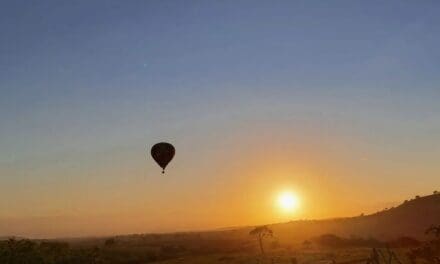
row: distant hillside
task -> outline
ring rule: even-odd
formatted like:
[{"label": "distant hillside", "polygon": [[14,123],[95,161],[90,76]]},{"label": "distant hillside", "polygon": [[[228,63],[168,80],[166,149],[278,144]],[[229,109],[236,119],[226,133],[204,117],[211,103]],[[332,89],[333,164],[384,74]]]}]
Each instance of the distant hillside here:
[{"label": "distant hillside", "polygon": [[[305,240],[325,234],[334,234],[343,237],[349,237],[353,236],[365,238],[374,238],[383,241],[387,241],[404,236],[410,236],[419,240],[426,240],[425,230],[433,224],[440,225],[440,194],[434,194],[406,201],[399,206],[369,215],[362,216],[319,220],[302,220],[268,225],[274,232],[275,238],[281,242],[286,243],[301,242]],[[194,232],[188,232],[187,235],[199,233],[205,238],[230,240],[231,239],[250,239],[249,232],[255,227],[237,227],[233,228],[218,229],[214,231]],[[172,234],[165,234],[161,236],[172,236]]]},{"label": "distant hillside", "polygon": [[355,217],[321,220],[293,221],[293,222],[271,225],[271,227],[280,239],[305,239],[327,233],[332,233],[341,236],[351,236],[372,237],[383,240],[391,239],[402,236],[411,236],[420,239],[425,239],[424,231],[432,224],[440,224],[440,193],[427,196],[421,197],[405,202],[397,207],[369,215]]}]

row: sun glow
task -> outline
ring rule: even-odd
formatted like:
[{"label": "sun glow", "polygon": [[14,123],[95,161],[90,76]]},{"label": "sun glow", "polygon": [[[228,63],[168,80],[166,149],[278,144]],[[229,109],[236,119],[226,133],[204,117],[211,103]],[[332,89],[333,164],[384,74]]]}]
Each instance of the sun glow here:
[{"label": "sun glow", "polygon": [[294,193],[289,191],[287,191],[279,194],[277,201],[277,203],[280,209],[285,212],[292,212],[296,210],[299,206],[299,200],[298,196]]}]

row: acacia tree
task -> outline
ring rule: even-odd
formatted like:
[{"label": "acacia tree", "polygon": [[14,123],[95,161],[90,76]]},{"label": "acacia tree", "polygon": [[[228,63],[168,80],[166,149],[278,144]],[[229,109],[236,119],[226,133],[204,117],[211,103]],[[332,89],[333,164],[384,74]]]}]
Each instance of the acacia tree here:
[{"label": "acacia tree", "polygon": [[265,253],[263,245],[263,238],[266,237],[273,237],[273,231],[265,225],[266,226],[263,226],[257,227],[250,231],[249,234],[250,235],[254,236],[257,238],[262,255],[266,254]]}]

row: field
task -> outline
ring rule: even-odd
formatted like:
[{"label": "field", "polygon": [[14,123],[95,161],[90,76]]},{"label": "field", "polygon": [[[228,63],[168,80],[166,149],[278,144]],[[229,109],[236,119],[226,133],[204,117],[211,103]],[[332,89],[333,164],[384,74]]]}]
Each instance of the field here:
[{"label": "field", "polygon": [[[425,245],[417,240],[401,239],[402,244],[397,248],[388,248],[389,243],[386,243],[371,239],[349,238],[343,238],[332,235],[323,235],[312,240],[294,244],[283,244],[278,242],[275,235],[271,236],[262,236],[262,245],[264,252],[260,246],[260,236],[249,235],[248,239],[225,238],[223,232],[213,233],[183,233],[158,235],[154,234],[134,235],[106,238],[93,238],[85,239],[38,241],[9,239],[1,242],[0,247],[0,262],[6,264],[25,263],[34,264],[99,264],[134,264],[153,263],[172,264],[183,263],[200,264],[219,263],[256,264],[261,263],[276,264],[312,264],[337,263],[341,264],[358,263],[369,263],[373,264],[390,263],[438,263],[434,257],[431,262],[421,258],[410,261],[409,253]],[[436,239],[436,254],[439,253],[439,243]],[[364,242],[364,246],[357,245]]]}]

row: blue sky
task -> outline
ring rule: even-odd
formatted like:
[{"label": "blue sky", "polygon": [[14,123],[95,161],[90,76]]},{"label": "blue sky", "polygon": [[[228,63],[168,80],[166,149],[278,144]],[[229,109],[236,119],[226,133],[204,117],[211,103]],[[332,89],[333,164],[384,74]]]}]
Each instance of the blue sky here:
[{"label": "blue sky", "polygon": [[[185,181],[183,190],[172,189],[174,193],[198,192],[217,180],[236,183],[235,173],[245,173],[236,160],[244,155],[249,164],[265,152],[278,154],[268,154],[276,162],[314,164],[326,172],[326,164],[340,164],[341,168],[325,174],[331,182],[348,181],[358,175],[353,192],[369,181],[371,190],[395,186],[395,190],[374,202],[399,200],[416,192],[429,192],[438,181],[437,157],[440,153],[440,103],[439,72],[440,66],[439,3],[434,1],[222,1],[2,1],[0,12],[0,194],[22,196],[13,211],[4,201],[0,206],[6,217],[27,217],[63,214],[76,208],[81,216],[85,201],[72,202],[74,193],[79,195],[89,188],[105,196],[109,189],[119,190],[121,196],[145,177],[151,182],[148,188],[156,189],[171,182],[149,175],[158,168],[148,160],[148,146],[166,139],[177,146],[174,176]],[[30,203],[45,204],[56,196],[60,202],[40,209]],[[204,227],[234,224],[220,221],[199,224]],[[320,217],[341,213],[335,211],[324,214],[310,212],[305,216]],[[248,222],[269,221],[273,218],[249,218]],[[126,191],[118,189],[121,178],[126,179]],[[92,173],[103,168],[117,173]],[[426,177],[416,185],[414,175]],[[314,170],[312,179],[324,177]],[[359,197],[360,204],[374,206]],[[243,182],[253,180],[243,175]],[[297,146],[301,153],[293,153]]]}]

